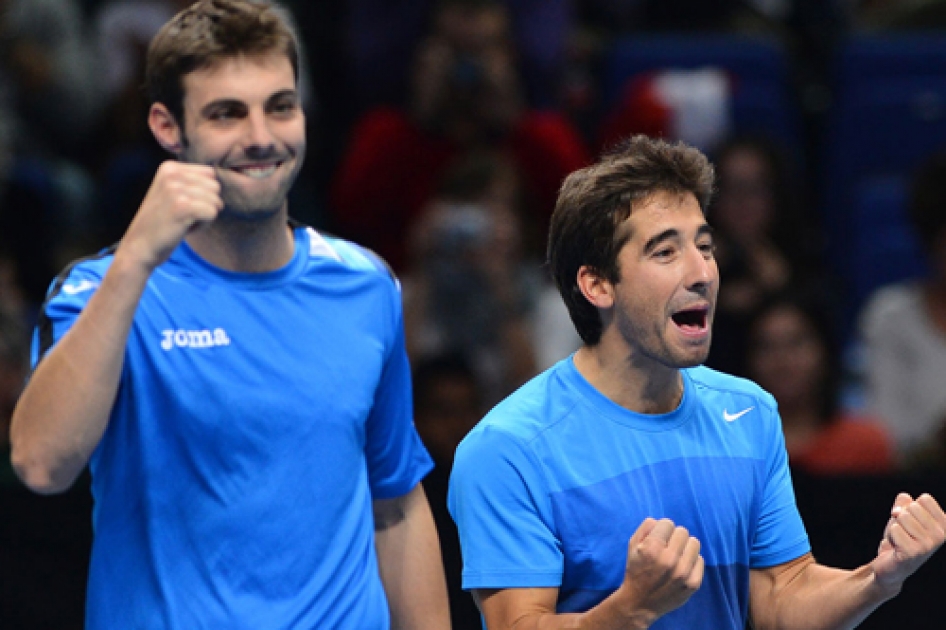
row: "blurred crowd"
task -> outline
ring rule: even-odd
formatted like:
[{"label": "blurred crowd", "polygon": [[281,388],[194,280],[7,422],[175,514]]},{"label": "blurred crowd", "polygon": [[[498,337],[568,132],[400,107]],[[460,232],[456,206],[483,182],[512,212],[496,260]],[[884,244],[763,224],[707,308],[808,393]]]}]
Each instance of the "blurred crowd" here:
[{"label": "blurred crowd", "polygon": [[[814,474],[878,474],[908,470],[946,470],[946,255],[946,153],[930,151],[909,174],[905,214],[924,262],[924,273],[879,287],[862,303],[852,304],[825,215],[823,159],[833,96],[832,60],[844,39],[863,33],[918,33],[946,26],[946,2],[913,0],[357,0],[328,2],[284,1],[298,27],[305,53],[303,88],[311,155],[290,202],[290,212],[299,220],[366,245],[383,256],[402,279],[408,349],[415,368],[416,423],[439,466],[427,483],[435,507],[442,504],[454,446],[489,406],[578,347],[579,341],[543,266],[545,232],[561,180],[609,144],[633,132],[683,139],[707,151],[717,168],[719,190],[709,211],[722,278],[710,366],[758,380],[779,402],[791,464]],[[141,91],[143,54],[155,30],[190,0],[0,0],[0,428],[4,428],[28,369],[29,331],[51,280],[64,266],[121,238],[163,156],[145,126],[147,103]],[[743,129],[733,122],[732,79],[718,68],[628,77],[618,98],[608,99],[604,85],[609,56],[617,44],[665,34],[747,36],[768,41],[784,53],[788,66],[788,108],[798,116],[790,136],[764,128]],[[451,554],[449,516],[438,512],[445,554]],[[469,627],[458,612],[454,628]],[[14,483],[4,465],[4,483]]]}]

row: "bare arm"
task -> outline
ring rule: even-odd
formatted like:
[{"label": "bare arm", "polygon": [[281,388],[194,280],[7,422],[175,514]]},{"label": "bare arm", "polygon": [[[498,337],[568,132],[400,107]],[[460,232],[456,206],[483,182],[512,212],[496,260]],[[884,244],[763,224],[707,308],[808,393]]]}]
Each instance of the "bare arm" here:
[{"label": "bare arm", "polygon": [[40,493],[55,493],[67,489],[81,472],[105,431],[118,388],[127,338],[138,303],[151,272],[164,261],[196,223],[213,219],[221,206],[218,185],[212,167],[166,162],[159,169],[144,201],[115,254],[114,260],[98,289],[72,327],[39,364],[19,400],[11,420],[12,463],[17,473],[27,486]]},{"label": "bare arm", "polygon": [[914,501],[909,495],[902,494],[897,497],[876,558],[870,563],[850,572],[818,565],[810,554],[789,563],[761,570],[752,570],[750,577],[750,607],[754,626],[759,630],[848,630],[855,627],[880,605],[898,594],[906,578],[917,570],[946,540],[946,515],[934,499],[926,493]]},{"label": "bare arm", "polygon": [[422,486],[418,483],[413,490],[402,497],[374,501],[374,510],[376,543],[380,572],[391,610],[392,626],[395,630],[441,630],[450,628],[449,610],[439,542],[432,515]]},{"label": "bare arm", "polygon": [[675,526],[669,519],[657,521],[648,517],[630,539],[624,582],[613,594],[585,613],[556,614],[558,588],[514,588],[495,590],[474,590],[474,597],[484,616],[489,630],[560,630],[580,628],[584,630],[643,630],[650,627],[657,619],[684,604],[701,585],[705,564],[699,553],[700,543],[683,528]]}]

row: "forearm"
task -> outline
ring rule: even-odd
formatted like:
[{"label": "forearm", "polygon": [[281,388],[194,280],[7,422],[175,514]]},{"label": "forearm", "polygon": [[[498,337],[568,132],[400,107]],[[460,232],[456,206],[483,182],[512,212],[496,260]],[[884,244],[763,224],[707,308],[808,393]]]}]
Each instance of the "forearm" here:
[{"label": "forearm", "polygon": [[128,334],[138,302],[149,273],[117,256],[112,266],[72,328],[40,362],[19,400],[12,417],[10,433],[13,466],[24,483],[38,493],[55,493],[67,489],[81,472],[104,433],[118,387]]},{"label": "forearm", "polygon": [[[516,606],[516,611],[503,609],[508,604],[500,599],[511,592],[507,591],[492,591],[489,595],[483,594],[482,600],[477,596],[478,605],[486,612],[487,630],[645,630],[653,624],[657,617],[649,611],[626,611],[617,592],[591,609],[583,613],[559,613],[549,612],[546,605],[535,605],[534,611],[513,602],[507,603]],[[488,600],[487,607],[483,606],[483,600]]]},{"label": "forearm", "polygon": [[375,522],[376,544],[380,571],[392,616],[392,627],[396,630],[440,630],[450,627],[449,609],[439,543],[435,526],[422,486],[418,484],[410,493],[397,499],[375,502]]},{"label": "forearm", "polygon": [[900,590],[878,584],[870,564],[851,571],[822,566],[812,561],[808,564],[791,579],[773,589],[767,601],[768,605],[758,605],[754,597],[752,615],[755,628],[759,630],[848,630],[856,627],[873,611],[883,603],[896,595]]}]

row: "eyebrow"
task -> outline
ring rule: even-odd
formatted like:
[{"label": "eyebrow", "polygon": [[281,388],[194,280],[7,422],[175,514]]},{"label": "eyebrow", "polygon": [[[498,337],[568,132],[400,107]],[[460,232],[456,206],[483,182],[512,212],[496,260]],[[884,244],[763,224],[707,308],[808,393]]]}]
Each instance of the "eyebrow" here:
[{"label": "eyebrow", "polygon": [[646,241],[643,250],[645,254],[652,252],[660,243],[679,237],[679,231],[674,228],[669,228],[655,235]]},{"label": "eyebrow", "polygon": [[273,94],[268,98],[267,97],[266,103],[270,103],[274,101],[286,98],[290,98],[294,100],[299,100],[299,94],[297,90],[288,88],[287,89],[281,90]]},{"label": "eyebrow", "polygon": [[241,107],[245,108],[245,104],[241,101],[236,99],[221,99],[210,102],[200,109],[200,115],[205,117],[217,110],[223,108]]},{"label": "eyebrow", "polygon": [[[669,228],[648,239],[644,245],[643,252],[647,254],[653,251],[662,242],[680,237],[680,232],[675,228]],[[715,229],[707,223],[703,223],[697,230],[697,237],[705,235],[712,235]]]}]

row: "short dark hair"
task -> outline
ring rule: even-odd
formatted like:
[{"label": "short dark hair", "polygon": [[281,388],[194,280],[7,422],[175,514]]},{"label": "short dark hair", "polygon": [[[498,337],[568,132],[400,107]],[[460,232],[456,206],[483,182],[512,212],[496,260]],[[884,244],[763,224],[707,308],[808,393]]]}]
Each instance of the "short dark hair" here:
[{"label": "short dark hair", "polygon": [[148,97],[151,103],[160,102],[166,106],[179,124],[183,125],[183,77],[193,71],[209,67],[223,59],[244,55],[257,55],[275,52],[284,53],[291,63],[295,78],[299,80],[299,45],[286,12],[270,3],[251,0],[200,0],[180,12],[161,28],[150,43],[147,54],[145,78]]},{"label": "short dark hair", "polygon": [[608,152],[595,164],[571,173],[562,184],[550,225],[547,252],[549,269],[567,307],[578,334],[587,345],[596,345],[600,339],[603,325],[598,311],[582,294],[577,283],[577,273],[582,266],[588,266],[610,282],[621,280],[616,258],[629,236],[616,237],[616,227],[629,216],[633,206],[658,192],[693,193],[704,215],[711,198],[715,179],[713,166],[702,152],[681,142],[672,143],[637,134]]}]

